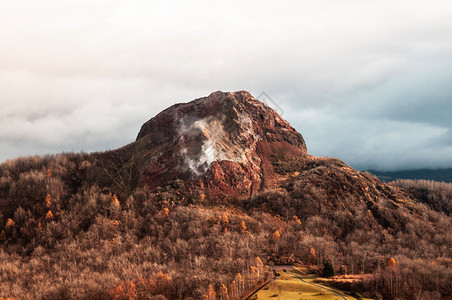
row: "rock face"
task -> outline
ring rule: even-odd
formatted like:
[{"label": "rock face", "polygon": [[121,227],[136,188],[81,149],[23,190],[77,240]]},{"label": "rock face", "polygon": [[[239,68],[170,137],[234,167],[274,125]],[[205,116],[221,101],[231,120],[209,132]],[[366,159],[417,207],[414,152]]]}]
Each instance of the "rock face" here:
[{"label": "rock face", "polygon": [[273,169],[273,156],[298,157],[307,155],[306,145],[302,136],[286,121],[273,110],[246,92],[223,92],[217,91],[206,97],[182,104],[177,104],[163,111],[145,123],[138,134],[136,142],[128,146],[140,159],[138,184],[152,189],[172,180],[181,179],[205,190],[209,197],[250,197],[256,192],[275,186],[281,176]]}]

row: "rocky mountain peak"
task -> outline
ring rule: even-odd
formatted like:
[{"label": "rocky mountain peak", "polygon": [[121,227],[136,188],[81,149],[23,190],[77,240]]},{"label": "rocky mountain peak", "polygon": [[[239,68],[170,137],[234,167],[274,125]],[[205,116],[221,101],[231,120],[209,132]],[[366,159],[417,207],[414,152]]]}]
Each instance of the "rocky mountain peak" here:
[{"label": "rocky mountain peak", "polygon": [[190,173],[195,176],[205,175],[214,162],[220,163],[225,161],[247,167],[253,170],[256,176],[261,172],[260,168],[263,158],[257,153],[260,144],[274,143],[297,149],[301,153],[306,153],[306,146],[302,136],[286,121],[272,109],[245,91],[235,92],[225,92],[217,91],[206,97],[197,99],[187,103],[177,104],[163,111],[143,125],[137,137],[137,142],[145,138],[152,139],[165,138],[164,143],[170,143],[171,159],[177,162],[176,169],[182,173]]}]

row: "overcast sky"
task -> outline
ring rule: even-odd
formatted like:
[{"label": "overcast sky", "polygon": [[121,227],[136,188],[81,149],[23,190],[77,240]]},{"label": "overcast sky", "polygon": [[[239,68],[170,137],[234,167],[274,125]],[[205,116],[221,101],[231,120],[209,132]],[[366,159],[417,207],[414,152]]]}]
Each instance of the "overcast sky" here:
[{"label": "overcast sky", "polygon": [[203,1],[150,1],[79,0],[67,1],[16,0],[2,2],[0,9],[0,161],[20,156],[68,151],[101,151],[118,147],[134,141],[141,125],[161,110],[177,102],[186,102],[218,90],[227,91],[246,90],[257,96],[264,90],[282,110],[283,116],[305,137],[310,155],[338,157],[355,168],[389,170],[425,167],[452,167],[452,1],[385,0]]}]

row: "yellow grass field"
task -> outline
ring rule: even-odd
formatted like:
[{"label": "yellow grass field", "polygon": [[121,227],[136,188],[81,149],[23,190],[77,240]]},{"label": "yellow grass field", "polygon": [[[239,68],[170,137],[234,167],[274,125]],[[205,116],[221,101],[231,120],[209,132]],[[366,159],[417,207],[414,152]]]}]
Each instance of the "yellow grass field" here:
[{"label": "yellow grass field", "polygon": [[[346,294],[342,291],[332,288],[319,285],[312,285],[316,275],[307,274],[306,269],[302,268],[295,268],[293,269],[287,269],[285,273],[283,270],[277,270],[279,276],[268,285],[261,290],[254,296],[250,299],[285,299],[289,300],[293,299],[300,300],[309,300],[313,299],[324,300],[351,300],[356,298]],[[306,281],[304,283],[300,278]],[[359,298],[364,300],[366,298]]]}]

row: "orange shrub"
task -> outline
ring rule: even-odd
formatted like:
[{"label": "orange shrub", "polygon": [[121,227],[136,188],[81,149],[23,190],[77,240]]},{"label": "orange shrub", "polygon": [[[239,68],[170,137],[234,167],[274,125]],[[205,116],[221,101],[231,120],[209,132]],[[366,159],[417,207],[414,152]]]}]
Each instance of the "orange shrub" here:
[{"label": "orange shrub", "polygon": [[51,196],[48,192],[45,199],[46,205],[47,206],[45,207],[50,208],[52,204],[51,200]]},{"label": "orange shrub", "polygon": [[164,273],[160,270],[155,277],[154,279],[149,280],[149,288],[151,291],[153,295],[157,295],[161,294],[164,295],[168,298],[172,298],[173,297],[174,287],[173,281],[171,277],[168,273]]},{"label": "orange shrub", "polygon": [[132,300],[137,299],[136,289],[136,285],[131,281],[127,280],[128,281],[123,281],[118,285],[114,288],[108,292],[112,299],[119,300]]},{"label": "orange shrub", "polygon": [[117,196],[116,195],[115,193],[112,197],[112,205],[113,209],[117,209],[116,210],[120,208],[120,204]]},{"label": "orange shrub", "polygon": [[216,300],[217,298],[217,296],[214,288],[212,284],[209,284],[206,294],[203,295],[203,299],[208,300]]},{"label": "orange shrub", "polygon": [[244,232],[248,229],[247,228],[245,223],[242,219],[240,227],[240,231]]},{"label": "orange shrub", "polygon": [[397,269],[397,264],[396,260],[392,257],[388,260],[387,265],[387,269],[393,272],[395,272]]},{"label": "orange shrub", "polygon": [[169,215],[169,209],[165,207],[162,211],[162,214],[168,217]]},{"label": "orange shrub", "polygon": [[228,299],[228,290],[227,288],[223,283],[220,287],[219,293],[220,297],[220,299]]},{"label": "orange shrub", "polygon": [[256,263],[258,267],[262,267],[263,265],[263,263],[259,257],[257,255],[256,259]]},{"label": "orange shrub", "polygon": [[53,213],[49,210],[46,215],[45,218],[49,220],[53,219],[54,218]]},{"label": "orange shrub", "polygon": [[226,214],[223,214],[221,219],[221,223],[225,226],[226,226],[230,223],[229,222],[228,218]]},{"label": "orange shrub", "polygon": [[310,255],[315,258],[316,258],[316,253],[315,249],[311,247],[310,250]]},{"label": "orange shrub", "polygon": [[13,227],[15,224],[15,222],[10,218],[8,218],[5,226],[6,228]]}]

